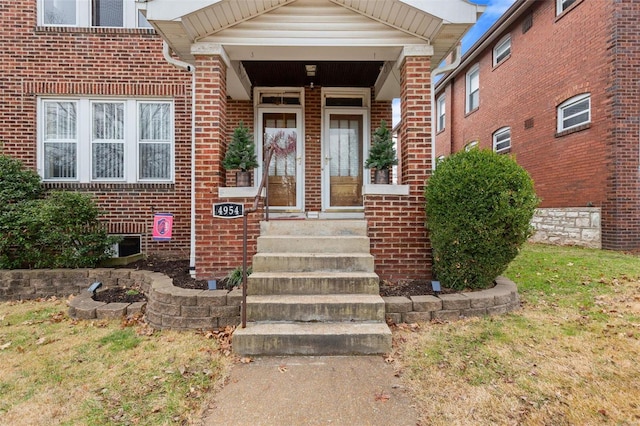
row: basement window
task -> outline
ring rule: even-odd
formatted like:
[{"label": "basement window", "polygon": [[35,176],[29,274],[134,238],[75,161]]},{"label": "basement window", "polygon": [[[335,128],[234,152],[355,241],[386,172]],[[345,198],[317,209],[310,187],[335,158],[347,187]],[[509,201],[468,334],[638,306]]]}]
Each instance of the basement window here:
[{"label": "basement window", "polygon": [[125,257],[141,253],[141,235],[124,235],[119,243],[114,244],[112,247],[113,256],[114,258]]}]

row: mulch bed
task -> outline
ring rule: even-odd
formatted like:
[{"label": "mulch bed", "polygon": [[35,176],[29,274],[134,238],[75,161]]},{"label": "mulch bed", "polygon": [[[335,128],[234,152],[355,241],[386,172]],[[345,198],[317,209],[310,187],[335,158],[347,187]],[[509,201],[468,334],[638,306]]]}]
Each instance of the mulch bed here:
[{"label": "mulch bed", "polygon": [[[172,278],[175,286],[188,289],[196,289],[203,290],[208,288],[207,280],[197,280],[192,278],[189,273],[189,260],[167,260],[153,256],[147,258],[121,267],[136,270],[145,270],[162,273]],[[380,285],[380,296],[399,296],[432,295],[436,294],[431,287],[431,280],[404,280],[396,282],[381,280]],[[100,291],[94,296],[94,300],[101,301],[108,303],[117,302],[132,303],[138,301],[147,301],[143,293],[131,294],[140,289],[122,288],[112,288]],[[452,289],[442,288],[441,294],[456,293]],[[218,288],[225,288],[225,280],[218,280]]]}]

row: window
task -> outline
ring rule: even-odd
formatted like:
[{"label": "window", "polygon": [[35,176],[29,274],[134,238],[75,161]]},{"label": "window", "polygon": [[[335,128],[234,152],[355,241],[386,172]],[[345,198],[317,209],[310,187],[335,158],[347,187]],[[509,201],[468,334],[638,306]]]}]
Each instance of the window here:
[{"label": "window", "polygon": [[443,155],[441,155],[437,157],[435,161],[435,167],[437,168],[440,164],[441,163],[445,160],[445,156]]},{"label": "window", "polygon": [[436,131],[442,131],[445,127],[446,110],[445,107],[445,95],[443,95],[438,98],[436,106],[437,112],[436,110],[437,116]]},{"label": "window", "polygon": [[572,4],[576,2],[576,0],[556,0],[557,8],[557,13],[555,14],[559,15],[569,8]]},{"label": "window", "polygon": [[499,42],[496,46],[493,51],[493,64],[494,66],[500,63],[508,57],[511,53],[511,39],[510,35],[508,35]]},{"label": "window", "polygon": [[504,127],[497,130],[493,135],[493,147],[494,151],[498,153],[505,152],[510,150],[511,144],[511,135],[509,127]]},{"label": "window", "polygon": [[479,66],[477,63],[466,75],[466,114],[476,109],[479,105]]},{"label": "window", "polygon": [[465,151],[469,151],[478,147],[478,141],[476,140],[477,141],[472,141],[467,144],[464,148]]},{"label": "window", "polygon": [[586,124],[590,123],[591,119],[590,110],[590,94],[588,93],[573,97],[562,103],[557,110],[557,131],[560,132],[568,130]]},{"label": "window", "polygon": [[38,0],[39,20],[41,25],[52,26],[97,27],[134,28],[136,27],[149,28],[150,26],[139,10],[135,0]]},{"label": "window", "polygon": [[82,99],[69,100],[42,99],[39,111],[41,149],[40,162],[41,173],[45,181],[106,182],[165,182],[173,180],[173,109],[170,101],[125,99],[121,100]]}]

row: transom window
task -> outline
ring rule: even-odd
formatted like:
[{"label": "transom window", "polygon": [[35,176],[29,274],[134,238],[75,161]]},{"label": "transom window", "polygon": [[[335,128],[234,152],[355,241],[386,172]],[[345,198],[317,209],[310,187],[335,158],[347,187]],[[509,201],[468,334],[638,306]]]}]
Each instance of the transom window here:
[{"label": "transom window", "polygon": [[438,98],[436,107],[437,109],[437,118],[436,129],[438,132],[443,130],[445,128],[446,110],[445,99],[445,95],[443,95]]},{"label": "transom window", "polygon": [[560,132],[575,128],[582,125],[590,123],[591,119],[590,106],[590,93],[582,94],[569,99],[558,106],[557,113],[557,131]]},{"label": "transom window", "polygon": [[466,113],[470,112],[479,107],[479,64],[476,64],[466,75]]},{"label": "transom window", "polygon": [[151,27],[139,10],[135,0],[38,0],[39,21],[40,25],[54,26],[97,27],[124,27],[128,28],[143,27]]},{"label": "transom window", "polygon": [[511,39],[510,35],[508,35],[500,41],[496,46],[493,51],[493,64],[494,66],[500,63],[507,58],[508,58],[511,53]]},{"label": "transom window", "polygon": [[565,11],[567,9],[573,4],[577,1],[575,0],[556,0],[557,8],[557,15],[559,15]]},{"label": "transom window", "polygon": [[122,100],[83,99],[41,99],[39,111],[40,130],[39,135],[40,146],[39,167],[44,181],[65,181],[88,182],[102,181],[117,182],[172,182],[174,165],[173,150],[173,110],[171,102],[167,101],[126,99]]},{"label": "transom window", "polygon": [[494,151],[498,153],[505,152],[509,150],[511,146],[511,133],[509,127],[503,127],[494,132],[493,137],[493,145]]}]

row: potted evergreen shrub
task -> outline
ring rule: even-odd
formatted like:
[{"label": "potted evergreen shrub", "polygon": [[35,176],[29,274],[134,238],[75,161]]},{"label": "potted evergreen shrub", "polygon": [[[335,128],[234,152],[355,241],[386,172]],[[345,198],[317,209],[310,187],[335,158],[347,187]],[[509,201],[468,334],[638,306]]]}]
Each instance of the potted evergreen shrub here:
[{"label": "potted evergreen shrub", "polygon": [[374,131],[373,138],[373,142],[370,149],[369,156],[365,163],[365,168],[375,170],[374,184],[389,184],[389,169],[398,162],[396,152],[393,141],[391,132],[387,127],[385,120],[381,120],[381,125]]},{"label": "potted evergreen shrub", "polygon": [[236,175],[236,186],[240,187],[245,186],[251,186],[251,171],[258,166],[253,138],[247,127],[246,128],[241,120],[238,127],[235,128],[233,134],[223,161],[223,167],[228,170],[237,170]]}]

